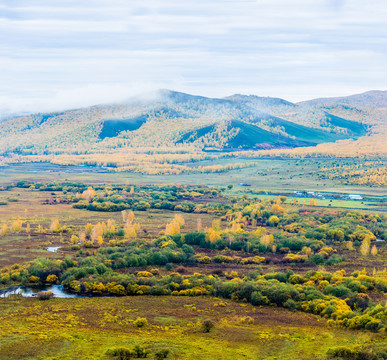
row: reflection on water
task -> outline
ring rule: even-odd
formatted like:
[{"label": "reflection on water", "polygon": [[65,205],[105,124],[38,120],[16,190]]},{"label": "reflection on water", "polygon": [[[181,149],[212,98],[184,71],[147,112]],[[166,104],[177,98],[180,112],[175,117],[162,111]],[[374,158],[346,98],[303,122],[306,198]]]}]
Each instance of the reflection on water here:
[{"label": "reflection on water", "polygon": [[54,297],[61,298],[77,298],[82,296],[65,291],[62,285],[49,285],[51,286],[39,287],[31,287],[25,286],[27,287],[20,286],[7,289],[0,290],[0,297],[7,297],[11,295],[18,294],[22,295],[24,297],[35,297],[39,291],[51,291],[54,295]]},{"label": "reflection on water", "polygon": [[47,247],[47,251],[55,253],[58,252],[56,251],[62,247],[58,246],[56,247]]}]

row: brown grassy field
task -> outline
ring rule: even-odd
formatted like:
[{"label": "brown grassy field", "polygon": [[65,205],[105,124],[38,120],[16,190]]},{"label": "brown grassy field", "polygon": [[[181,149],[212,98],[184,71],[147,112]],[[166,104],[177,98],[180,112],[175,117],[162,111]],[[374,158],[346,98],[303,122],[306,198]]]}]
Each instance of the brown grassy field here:
[{"label": "brown grassy field", "polygon": [[[386,340],[381,334],[363,333],[328,327],[326,321],[313,315],[296,313],[277,308],[259,308],[244,304],[207,297],[147,297],[60,299],[54,299],[46,302],[35,299],[25,299],[17,298],[0,300],[0,359],[112,359],[105,354],[108,349],[121,346],[132,348],[137,344],[149,349],[152,353],[162,348],[169,349],[171,359],[245,359],[325,359],[330,348],[339,346],[372,345],[377,346]],[[199,324],[204,320],[211,320],[215,327],[208,333],[203,333]],[[148,325],[140,329],[133,326],[133,320],[139,317],[145,317],[148,321]]]},{"label": "brown grassy field", "polygon": [[[58,192],[47,192],[31,191],[27,189],[17,188],[10,191],[0,193],[0,198],[17,198],[18,202],[10,202],[5,206],[0,206],[0,222],[7,223],[20,219],[25,224],[29,223],[34,230],[39,225],[47,229],[53,219],[58,219],[60,224],[72,229],[72,233],[78,234],[88,223],[108,222],[109,218],[122,226],[122,217],[120,212],[103,212],[89,211],[73,208],[71,204],[59,203],[52,205],[46,205],[47,200],[56,198],[62,193]],[[30,235],[23,232],[0,237],[0,268],[7,265],[28,263],[42,257],[59,259],[75,253],[70,248],[71,233],[55,234],[47,230],[40,233],[32,231]],[[346,257],[346,261],[329,267],[328,271],[344,269],[349,273],[364,268],[369,272],[375,268],[382,268],[385,264],[387,249],[384,242],[379,242],[378,247],[378,255],[372,258],[364,257],[359,264],[358,254],[348,250],[344,245],[340,246],[339,253]],[[165,230],[165,225],[173,219],[176,211],[150,209],[146,211],[135,211],[135,218],[142,228],[137,237],[147,239],[155,239],[161,231]],[[197,224],[200,219],[203,229],[211,226],[213,220],[219,217],[215,215],[207,214],[184,213],[185,225],[181,233],[189,233],[197,230]],[[267,261],[262,266],[265,271],[282,271],[292,268],[287,264],[283,264],[281,254],[265,254]],[[225,271],[234,270],[244,274],[253,269],[255,265],[223,264],[207,264],[204,270],[206,274],[218,269]],[[318,268],[316,264],[306,263],[299,263],[296,268],[297,272],[302,273]],[[220,251],[208,249],[200,249],[200,254],[214,256]],[[199,269],[203,272],[203,266],[192,265],[187,267],[188,272],[193,273]],[[50,246],[60,246],[64,248],[55,253],[45,251]],[[222,250],[222,255],[241,255],[238,251]],[[246,230],[250,231],[254,228],[247,225]]]}]

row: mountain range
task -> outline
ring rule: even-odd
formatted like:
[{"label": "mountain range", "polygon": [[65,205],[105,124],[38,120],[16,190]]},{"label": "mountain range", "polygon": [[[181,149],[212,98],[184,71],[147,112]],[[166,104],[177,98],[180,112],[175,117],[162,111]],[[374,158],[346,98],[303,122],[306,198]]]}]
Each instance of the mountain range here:
[{"label": "mountain range", "polygon": [[121,103],[95,106],[58,112],[42,113],[7,119],[0,124],[0,155],[25,154],[79,154],[102,153],[116,150],[170,147],[186,147],[199,150],[250,150],[304,147],[351,138],[356,139],[372,132],[374,127],[385,126],[385,109],[387,102],[387,91],[373,91],[362,94],[339,98],[317,99],[299,103],[294,103],[278,98],[236,94],[225,98],[211,98],[167,90],[160,90],[151,94],[135,97]]}]

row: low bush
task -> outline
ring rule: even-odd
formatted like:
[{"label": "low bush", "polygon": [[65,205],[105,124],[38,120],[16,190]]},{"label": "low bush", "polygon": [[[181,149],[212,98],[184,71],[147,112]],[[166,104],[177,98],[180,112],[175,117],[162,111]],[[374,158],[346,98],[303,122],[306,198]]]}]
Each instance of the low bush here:
[{"label": "low bush", "polygon": [[148,325],[148,322],[146,318],[139,318],[141,317],[137,318],[137,319],[133,321],[133,325],[137,328],[142,328]]},{"label": "low bush", "polygon": [[168,356],[170,352],[169,349],[163,349],[155,353],[155,356],[156,360],[166,359]]},{"label": "low bush", "polygon": [[131,350],[124,347],[118,347],[120,348],[109,349],[106,353],[106,355],[114,356],[117,357],[118,360],[129,360],[134,358],[136,354],[135,353],[135,352]]},{"label": "low bush", "polygon": [[37,293],[37,298],[40,300],[48,300],[55,296],[54,295],[51,291],[41,291]]},{"label": "low bush", "polygon": [[214,323],[210,320],[205,320],[202,324],[202,331],[205,333],[209,333],[214,327]]}]

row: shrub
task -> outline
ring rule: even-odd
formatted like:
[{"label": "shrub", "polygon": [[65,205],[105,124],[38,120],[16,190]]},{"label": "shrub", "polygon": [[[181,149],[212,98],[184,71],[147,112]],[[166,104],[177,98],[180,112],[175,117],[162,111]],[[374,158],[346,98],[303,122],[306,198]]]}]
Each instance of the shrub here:
[{"label": "shrub", "polygon": [[186,268],[183,266],[179,266],[176,268],[176,272],[181,273],[181,274],[186,272]]},{"label": "shrub", "polygon": [[324,264],[324,259],[322,255],[320,254],[316,254],[314,255],[310,258],[310,262],[315,264],[317,265]]},{"label": "shrub", "polygon": [[116,356],[119,360],[128,360],[132,359],[135,355],[135,352],[124,347],[120,347],[120,348],[109,349],[106,353],[106,355]]},{"label": "shrub", "polygon": [[277,216],[273,215],[268,219],[268,225],[273,227],[278,225],[279,221],[279,218]]},{"label": "shrub", "polygon": [[211,257],[207,256],[202,256],[204,257],[200,257],[197,259],[199,263],[202,263],[207,264],[211,263],[212,260]]},{"label": "shrub", "polygon": [[343,261],[344,261],[344,257],[337,255],[334,255],[330,256],[326,262],[326,265],[331,266],[339,263]]},{"label": "shrub", "polygon": [[284,303],[284,307],[289,309],[289,310],[293,311],[293,312],[297,310],[297,304],[294,300],[290,299],[289,299]]},{"label": "shrub", "polygon": [[146,318],[139,318],[141,317],[137,318],[137,319],[133,321],[133,325],[138,328],[142,328],[148,325],[148,322]]},{"label": "shrub", "polygon": [[50,291],[41,291],[37,293],[37,298],[40,300],[48,300],[53,297],[54,297],[54,294]]},{"label": "shrub", "polygon": [[387,357],[385,352],[383,351],[376,354],[371,350],[372,351],[370,351],[366,349],[361,349],[357,347],[350,349],[352,348],[344,347],[337,347],[339,348],[329,349],[328,351],[328,355],[332,356],[330,357],[335,357],[344,359],[363,360],[373,360],[386,359]]},{"label": "shrub", "polygon": [[339,357],[352,359],[356,357],[356,351],[353,351],[352,349],[342,346],[344,347],[338,347],[333,349],[329,349],[327,354],[333,357]]},{"label": "shrub", "polygon": [[352,293],[351,290],[346,287],[342,285],[337,286],[327,285],[324,289],[324,294],[327,295],[332,295],[336,297],[343,298],[350,297]]},{"label": "shrub", "polygon": [[147,358],[148,354],[149,356],[150,351],[145,349],[142,347],[138,345],[136,345],[133,350],[135,354],[136,358]]},{"label": "shrub", "polygon": [[213,322],[210,320],[205,320],[202,324],[202,331],[205,333],[209,333],[212,329],[214,326]]},{"label": "shrub", "polygon": [[187,244],[192,245],[196,245],[200,246],[200,245],[205,243],[206,235],[205,233],[201,232],[195,232],[193,233],[187,233],[185,236],[185,240]]},{"label": "shrub", "polygon": [[243,316],[240,320],[241,323],[244,324],[252,324],[254,323],[254,319],[252,317],[248,316],[244,317]]},{"label": "shrub", "polygon": [[159,275],[160,272],[158,268],[154,268],[149,271],[154,275]]},{"label": "shrub", "polygon": [[56,284],[58,281],[58,277],[56,275],[52,274],[51,274],[47,276],[46,281],[46,282]]},{"label": "shrub", "polygon": [[383,327],[380,321],[381,320],[372,319],[372,320],[368,322],[365,326],[366,329],[372,331],[372,332],[376,332]]},{"label": "shrub", "polygon": [[256,291],[252,293],[251,298],[251,304],[257,306],[268,305],[269,303],[269,299],[265,296],[263,296],[260,292]]},{"label": "shrub", "polygon": [[170,352],[169,349],[163,349],[155,353],[155,357],[157,360],[166,359],[168,356]]},{"label": "shrub", "polygon": [[152,272],[144,271],[140,271],[137,273],[137,277],[142,277],[149,278],[154,276]]},{"label": "shrub", "polygon": [[304,281],[303,277],[299,275],[296,274],[289,276],[289,280],[291,284],[302,284]]}]

